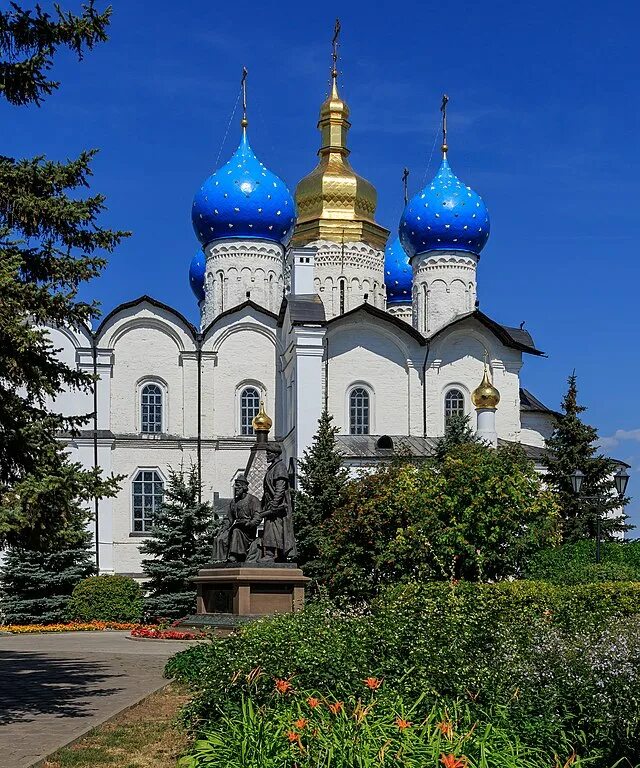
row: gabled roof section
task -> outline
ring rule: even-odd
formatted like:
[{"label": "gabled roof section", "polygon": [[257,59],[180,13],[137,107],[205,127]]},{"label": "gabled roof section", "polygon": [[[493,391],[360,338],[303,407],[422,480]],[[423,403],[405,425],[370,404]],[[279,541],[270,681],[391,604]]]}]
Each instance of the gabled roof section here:
[{"label": "gabled roof section", "polygon": [[364,303],[343,314],[337,316],[327,321],[327,325],[335,324],[346,318],[353,316],[357,313],[363,312],[375,318],[390,324],[413,338],[423,347],[426,343],[426,338],[411,325],[389,313],[368,303]]},{"label": "gabled roof section", "polygon": [[544,413],[557,417],[561,417],[563,415],[547,407],[526,389],[520,387],[520,410],[525,412]]},{"label": "gabled roof section", "polygon": [[314,325],[321,324],[325,324],[326,318],[323,302],[318,294],[292,294],[283,298],[278,318],[278,325],[281,327],[284,323],[284,319],[288,308],[291,321],[293,325],[297,325],[309,323]]},{"label": "gabled roof section", "polygon": [[495,335],[505,346],[516,349],[520,351],[539,356],[544,356],[545,353],[537,349],[529,332],[521,328],[514,328],[500,324],[495,321],[479,310],[475,310],[458,316],[445,326],[429,337],[429,341],[433,341],[444,332],[450,329],[454,326],[470,318],[478,321]]},{"label": "gabled roof section", "polygon": [[143,295],[138,298],[129,302],[122,303],[109,312],[102,320],[95,332],[94,336],[98,337],[111,319],[122,311],[135,307],[146,302],[156,308],[161,309],[171,314],[187,327],[194,339],[197,334],[197,330],[194,325],[175,309],[147,295]]},{"label": "gabled roof section", "polygon": [[242,303],[220,313],[203,331],[203,337],[222,319],[248,308],[252,309],[266,316],[276,320],[278,319],[278,315],[249,299]]}]

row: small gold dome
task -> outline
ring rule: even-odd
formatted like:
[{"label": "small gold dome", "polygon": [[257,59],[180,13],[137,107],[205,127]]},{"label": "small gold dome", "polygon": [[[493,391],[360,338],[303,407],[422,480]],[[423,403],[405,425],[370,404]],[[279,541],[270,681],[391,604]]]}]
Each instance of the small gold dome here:
[{"label": "small gold dome", "polygon": [[500,393],[493,385],[490,380],[487,366],[485,365],[483,378],[480,384],[472,394],[472,402],[476,408],[490,408],[495,409],[500,401]]},{"label": "small gold dome", "polygon": [[264,406],[264,401],[260,401],[260,408],[258,414],[252,419],[252,426],[255,432],[269,432],[272,426],[272,420],[266,413]]}]

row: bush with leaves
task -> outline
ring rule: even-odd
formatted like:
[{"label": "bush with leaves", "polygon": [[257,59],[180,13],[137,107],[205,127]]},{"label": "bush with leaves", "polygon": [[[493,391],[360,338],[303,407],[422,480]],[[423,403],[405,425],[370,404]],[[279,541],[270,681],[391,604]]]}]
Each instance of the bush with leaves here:
[{"label": "bush with leaves", "polygon": [[392,464],[348,484],[345,493],[345,503],[328,518],[322,527],[320,550],[328,578],[326,583],[332,595],[369,598],[385,585],[410,580],[498,580],[520,575],[528,559],[540,549],[551,546],[558,541],[557,509],[553,493],[545,489],[532,464],[517,445],[494,449],[478,444],[462,444],[454,447],[437,462]]},{"label": "bush with leaves", "polygon": [[142,593],[139,585],[134,579],[125,576],[104,574],[87,578],[80,582],[74,589],[67,610],[68,619],[88,622],[94,621],[117,622],[139,622],[142,612]]},{"label": "bush with leaves", "polygon": [[601,564],[595,564],[596,543],[591,540],[582,540],[577,542],[543,550],[536,554],[527,565],[526,578],[547,581],[557,584],[578,584],[608,581],[640,581],[640,541],[606,542],[601,543]]},{"label": "bush with leaves", "polygon": [[567,738],[577,752],[612,762],[624,756],[638,763],[640,756],[640,584],[606,584],[567,588],[533,582],[398,585],[374,601],[369,612],[339,609],[328,603],[312,603],[299,613],[265,619],[243,628],[239,635],[191,648],[170,659],[165,674],[190,683],[198,692],[184,714],[192,726],[200,731],[218,727],[220,717],[240,706],[245,689],[237,682],[250,681],[252,702],[260,708],[269,702],[275,679],[288,680],[296,688],[327,693],[346,700],[368,675],[376,676],[408,706],[420,698],[423,708],[417,716],[425,716],[433,705],[463,700],[481,720],[484,712],[501,710],[501,722],[527,743],[545,750]]}]

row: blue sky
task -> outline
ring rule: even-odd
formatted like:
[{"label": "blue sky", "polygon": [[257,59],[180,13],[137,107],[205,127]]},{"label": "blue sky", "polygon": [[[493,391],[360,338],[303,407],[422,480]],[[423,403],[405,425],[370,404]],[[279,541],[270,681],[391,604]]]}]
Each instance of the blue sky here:
[{"label": "blue sky", "polygon": [[[456,174],[482,195],[490,211],[492,232],[478,269],[480,308],[500,322],[517,325],[523,320],[548,359],[525,359],[522,383],[550,407],[558,408],[568,375],[575,367],[587,419],[598,428],[608,451],[634,466],[630,494],[640,494],[640,410],[637,399],[640,358],[637,352],[640,228],[638,174],[640,159],[638,6],[629,0],[609,6],[594,2],[514,2],[400,3],[395,2],[323,4],[247,2],[222,6],[218,3],[115,0],[110,42],[90,53],[81,65],[65,54],[53,70],[63,87],[40,108],[0,108],[3,154],[71,158],[84,148],[100,147],[92,185],[109,198],[105,223],[134,233],[112,256],[106,272],[84,292],[100,300],[104,312],[145,292],[172,305],[196,322],[198,312],[187,282],[188,265],[198,246],[189,222],[192,197],[202,180],[232,153],[239,138],[238,111],[229,127],[243,64],[249,68],[249,132],[255,152],[292,188],[315,165],[317,112],[328,86],[331,35],[335,15],[341,16],[341,92],[351,107],[351,163],[379,189],[378,221],[394,230],[402,210],[402,167],[411,168],[410,191],[415,192],[436,171],[441,92],[449,93],[449,159]],[[634,517],[640,525],[640,504],[633,502]],[[63,7],[77,9],[77,0],[66,0]]]}]

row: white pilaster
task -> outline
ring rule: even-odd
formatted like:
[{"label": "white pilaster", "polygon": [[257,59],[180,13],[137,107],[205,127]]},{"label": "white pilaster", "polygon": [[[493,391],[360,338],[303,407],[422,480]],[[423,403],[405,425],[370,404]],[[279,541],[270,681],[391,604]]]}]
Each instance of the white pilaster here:
[{"label": "white pilaster", "polygon": [[295,435],[294,458],[296,462],[310,446],[315,435],[323,408],[322,395],[324,339],[325,327],[294,326],[291,331],[293,344],[292,348],[295,376],[294,408],[295,412]]},{"label": "white pilaster", "polygon": [[496,408],[476,408],[477,418],[477,435],[494,447],[497,447],[496,414]]}]

